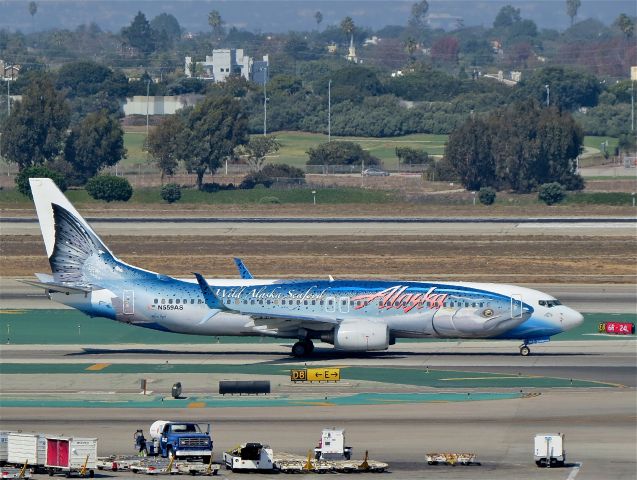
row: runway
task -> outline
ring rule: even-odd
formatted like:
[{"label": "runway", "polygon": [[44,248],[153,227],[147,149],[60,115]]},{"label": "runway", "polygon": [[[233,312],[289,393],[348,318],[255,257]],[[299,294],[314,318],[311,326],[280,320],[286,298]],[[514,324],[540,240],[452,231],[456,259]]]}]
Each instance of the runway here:
[{"label": "runway", "polygon": [[[539,235],[562,236],[630,236],[635,234],[637,226],[635,218],[535,219],[531,221],[521,219],[452,219],[429,219],[397,221],[382,221],[371,219],[363,221],[342,219],[336,220],[296,219],[292,221],[284,219],[220,219],[213,221],[204,219],[194,220],[187,218],[154,220],[150,219],[127,219],[115,218],[108,220],[97,218],[90,220],[91,227],[100,235],[160,236],[177,235],[296,236],[329,236],[338,235],[373,236],[390,234],[403,236],[410,235],[500,235],[516,236]],[[0,230],[5,235],[40,235],[40,230],[37,221],[13,221],[4,218],[0,223]]]}]

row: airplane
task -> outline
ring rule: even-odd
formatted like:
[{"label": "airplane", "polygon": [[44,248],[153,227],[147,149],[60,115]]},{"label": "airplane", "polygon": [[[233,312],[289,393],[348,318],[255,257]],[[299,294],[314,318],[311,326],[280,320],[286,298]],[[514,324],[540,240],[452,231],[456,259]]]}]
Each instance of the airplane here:
[{"label": "airplane", "polygon": [[344,353],[385,351],[400,338],[516,339],[522,342],[518,350],[523,357],[531,354],[530,345],[549,341],[550,337],[576,327],[583,322],[583,316],[550,295],[533,289],[495,283],[365,280],[304,279],[295,280],[254,278],[240,259],[234,259],[242,279],[208,279],[193,271],[193,278],[179,279],[130,265],[115,256],[52,181],[46,178],[30,178],[30,185],[52,274],[36,274],[37,279],[24,282],[45,289],[50,299],[72,307],[91,317],[103,317],[136,326],[174,333],[216,336],[265,336],[297,340],[290,351],[294,357],[312,355],[315,339],[328,343]]}]

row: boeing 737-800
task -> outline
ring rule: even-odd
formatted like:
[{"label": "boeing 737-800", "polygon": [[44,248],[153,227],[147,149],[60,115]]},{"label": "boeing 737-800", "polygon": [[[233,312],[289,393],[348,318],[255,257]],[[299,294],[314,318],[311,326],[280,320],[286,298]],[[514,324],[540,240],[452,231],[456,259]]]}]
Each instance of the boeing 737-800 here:
[{"label": "boeing 737-800", "polygon": [[75,308],[92,317],[102,317],[141,327],[176,333],[217,336],[267,336],[299,340],[292,346],[292,354],[301,357],[313,352],[313,340],[320,340],[346,352],[384,351],[399,338],[520,339],[520,355],[530,354],[529,345],[547,341],[553,336],[582,324],[583,316],[548,294],[532,289],[503,284],[454,282],[309,279],[297,280],[255,279],[237,258],[241,279],[207,279],[195,272],[192,279],[179,279],[135,267],[117,259],[51,180],[46,178],[33,178],[30,183],[52,274],[36,274],[39,280],[27,282],[45,289],[52,300]]}]

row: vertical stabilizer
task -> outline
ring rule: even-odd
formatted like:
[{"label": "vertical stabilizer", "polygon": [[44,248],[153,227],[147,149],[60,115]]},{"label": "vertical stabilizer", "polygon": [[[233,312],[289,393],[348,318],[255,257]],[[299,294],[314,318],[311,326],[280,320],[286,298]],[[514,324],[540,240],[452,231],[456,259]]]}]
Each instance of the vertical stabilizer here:
[{"label": "vertical stabilizer", "polygon": [[[29,178],[33,198],[35,205],[41,230],[46,248],[47,256],[51,257],[55,244],[55,224],[53,208],[53,203],[61,207],[69,213],[89,232],[97,239],[99,238],[88,224],[77,211],[52,180],[48,178]],[[101,241],[103,249],[111,253]]]},{"label": "vertical stabilizer", "polygon": [[31,178],[29,180],[46,250],[55,280],[72,283],[87,283],[94,282],[100,273],[106,272],[105,266],[117,260],[97,235],[58,188],[52,180],[47,178]]}]

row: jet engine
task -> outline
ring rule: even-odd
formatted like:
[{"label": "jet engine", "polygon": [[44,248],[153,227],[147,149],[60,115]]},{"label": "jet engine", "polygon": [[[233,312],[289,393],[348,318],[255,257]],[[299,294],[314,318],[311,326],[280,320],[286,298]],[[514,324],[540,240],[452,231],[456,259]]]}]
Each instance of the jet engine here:
[{"label": "jet engine", "polygon": [[338,325],[328,338],[322,338],[323,340],[333,344],[336,349],[351,351],[370,351],[385,350],[389,347],[390,339],[389,330],[386,324],[381,322],[361,321],[346,321]]},{"label": "jet engine", "polygon": [[459,338],[481,338],[493,336],[507,331],[519,325],[529,318],[530,314],[526,313],[519,317],[512,318],[510,310],[504,309],[482,308],[462,308],[458,309],[440,308],[434,315],[432,320],[433,328],[440,337]]}]

